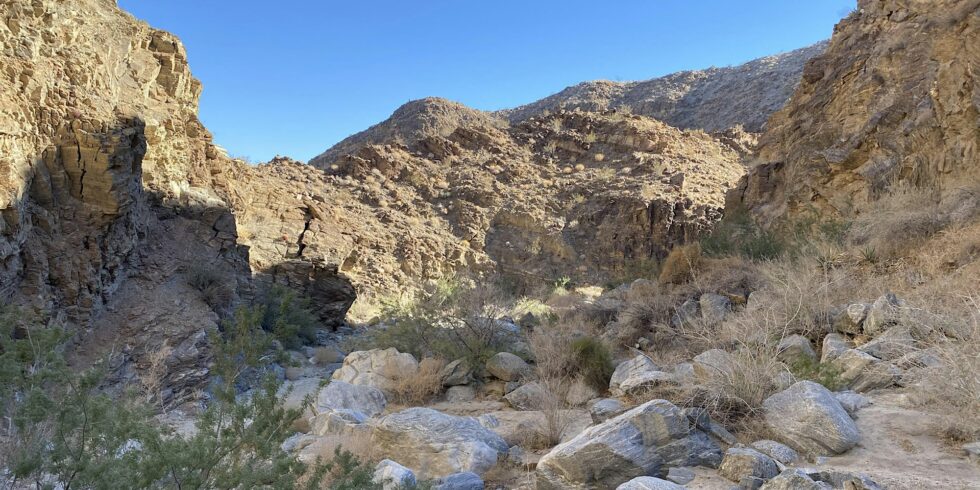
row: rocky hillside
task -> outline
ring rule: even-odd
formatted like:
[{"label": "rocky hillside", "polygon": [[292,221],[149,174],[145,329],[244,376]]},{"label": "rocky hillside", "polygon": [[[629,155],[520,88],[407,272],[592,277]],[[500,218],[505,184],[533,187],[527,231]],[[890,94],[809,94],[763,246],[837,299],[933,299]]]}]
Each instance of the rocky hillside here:
[{"label": "rocky hillside", "polygon": [[[30,305],[75,328],[83,356],[94,358],[110,350],[121,353],[119,374],[134,376],[145,363],[145,354],[168,344],[174,351],[167,361],[174,400],[192,394],[207,378],[206,330],[217,323],[219,313],[254,296],[256,282],[286,282],[316,298],[324,322],[340,322],[355,294],[348,280],[336,274],[336,267],[285,247],[246,247],[253,242],[238,237],[254,235],[235,218],[248,211],[248,201],[235,198],[239,179],[249,179],[256,171],[224,156],[196,117],[201,85],[189,72],[184,48],[174,36],[151,28],[119,10],[112,0],[30,1],[0,1],[0,192],[0,291],[5,302]],[[202,269],[213,279],[209,293],[193,288],[190,279]],[[291,233],[291,215],[281,215],[278,237]],[[265,194],[277,192],[271,186],[260,186]],[[297,235],[302,236],[303,220],[299,217]]]},{"label": "rocky hillside", "polygon": [[[739,151],[750,136],[732,132],[723,140],[698,131],[682,131],[650,118],[612,112],[561,112],[542,117],[533,117],[508,129],[490,125],[460,125],[447,135],[432,134],[403,144],[368,145],[331,162],[316,160],[324,175],[296,165],[290,172],[308,175],[307,188],[339,233],[331,250],[334,260],[365,292],[407,288],[423,279],[438,279],[462,270],[505,272],[525,282],[550,283],[564,276],[579,280],[605,281],[624,273],[624,269],[661,260],[672,246],[698,236],[720,217],[724,191],[742,176]],[[284,168],[269,165],[264,171],[284,172]]]},{"label": "rocky hillside", "polygon": [[657,119],[682,129],[700,128],[709,131],[721,131],[740,124],[749,132],[760,132],[771,114],[781,108],[793,93],[800,79],[804,63],[823,52],[828,43],[823,42],[790,52],[757,59],[738,66],[679,72],[651,80],[632,82],[592,81],[569,87],[556,94],[523,106],[496,113],[514,123],[549,111],[581,109],[587,111],[600,111],[615,108],[627,108],[633,113]]},{"label": "rocky hillside", "polygon": [[937,197],[951,195],[978,176],[980,137],[980,36],[980,2],[973,0],[946,0],[938,2],[860,0],[858,9],[838,25],[826,53],[807,62],[799,88],[784,108],[772,116],[761,144],[758,159],[748,178],[733,195],[734,204],[743,203],[768,219],[815,210],[823,215],[854,216],[887,185],[898,182],[935,187]]}]

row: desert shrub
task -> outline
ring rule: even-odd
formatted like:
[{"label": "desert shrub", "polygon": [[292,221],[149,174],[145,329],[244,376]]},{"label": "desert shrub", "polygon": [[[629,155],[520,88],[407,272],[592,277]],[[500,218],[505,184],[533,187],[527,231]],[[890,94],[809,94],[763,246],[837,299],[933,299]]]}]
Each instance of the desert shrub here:
[{"label": "desert shrub", "polygon": [[707,255],[716,257],[720,256],[739,255],[755,260],[768,260],[780,256],[786,248],[786,244],[776,231],[760,227],[752,218],[746,209],[738,209],[731,212],[722,221],[718,223],[708,236],[701,239],[700,244],[702,251]]},{"label": "desert shrub", "polygon": [[778,376],[785,371],[784,367],[775,357],[776,352],[775,347],[767,344],[743,344],[731,354],[732,364],[730,369],[714,372],[698,385],[691,388],[686,395],[685,404],[706,409],[713,419],[721,422],[727,426],[741,428],[750,427],[752,423],[761,413],[762,402],[778,390]]},{"label": "desert shrub", "polygon": [[927,238],[952,225],[967,222],[980,214],[980,185],[973,183],[953,191],[944,196],[935,189],[901,183],[891,187],[870,203],[866,210],[857,216],[847,234],[852,244],[868,249],[873,249],[881,258],[892,259],[922,243]]},{"label": "desert shrub", "polygon": [[402,404],[412,406],[420,405],[442,392],[442,379],[441,372],[446,362],[440,359],[426,358],[420,362],[418,371],[410,375],[397,377],[395,385],[392,390],[394,400]]},{"label": "desert shrub", "polygon": [[62,329],[20,312],[0,314],[0,408],[9,423],[0,428],[0,439],[4,444],[0,464],[9,471],[0,476],[9,487],[25,486],[93,489],[98,488],[299,488],[319,488],[326,467],[306,465],[281,450],[281,443],[292,434],[290,427],[304,410],[284,408],[275,377],[268,377],[248,397],[240,397],[235,384],[244,372],[263,365],[270,341],[260,328],[260,312],[242,309],[218,331],[210,332],[215,361],[212,368],[215,381],[209,402],[199,418],[193,436],[174,435],[156,423],[145,405],[129,393],[115,399],[101,389],[103,371],[98,367],[80,371],[68,367],[61,352],[66,335]]},{"label": "desert shrub", "polygon": [[582,337],[571,342],[570,346],[576,374],[593,387],[601,392],[608,388],[610,379],[615,368],[609,349],[598,339],[591,337]]},{"label": "desert shrub", "polygon": [[806,358],[803,358],[796,361],[789,366],[790,370],[796,379],[801,380],[808,380],[816,382],[822,385],[832,391],[838,391],[844,388],[846,384],[840,377],[842,370],[838,367],[829,363],[822,363],[818,361]]},{"label": "desert shrub", "polygon": [[432,357],[442,359],[463,359],[473,366],[482,366],[494,354],[511,349],[520,334],[513,330],[514,325],[501,319],[512,307],[496,288],[493,281],[474,282],[460,279],[440,281],[417,299],[394,301],[383,306],[383,324],[355,342],[352,348],[395,348],[402,352],[408,352],[419,358]]},{"label": "desert shrub", "polygon": [[662,284],[675,284],[684,282],[690,279],[694,270],[698,267],[702,259],[702,246],[696,243],[675,247],[671,250],[661,266],[658,280]]},{"label": "desert shrub", "polygon": [[230,280],[222,275],[217,269],[204,265],[197,265],[190,268],[187,274],[187,281],[189,285],[202,293],[202,298],[210,307],[218,309],[222,309],[230,305],[234,298],[234,287]]},{"label": "desert shrub", "polygon": [[321,326],[318,317],[312,308],[309,298],[304,297],[295,291],[284,286],[276,284],[272,286],[261,295],[261,304],[263,308],[261,326],[265,331],[270,332],[287,348],[293,349],[316,341],[316,332]]},{"label": "desert shrub", "polygon": [[353,453],[337,446],[334,451],[334,456],[329,462],[325,463],[327,484],[330,490],[380,490],[384,488],[382,484],[373,482],[374,467],[363,461]]}]

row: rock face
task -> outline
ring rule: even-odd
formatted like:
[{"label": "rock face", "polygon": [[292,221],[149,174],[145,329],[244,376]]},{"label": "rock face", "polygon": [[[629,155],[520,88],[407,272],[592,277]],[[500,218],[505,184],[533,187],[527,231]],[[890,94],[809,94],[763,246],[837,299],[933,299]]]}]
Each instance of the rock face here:
[{"label": "rock face", "polygon": [[514,124],[547,111],[571,110],[578,109],[592,112],[625,107],[634,113],[657,119],[679,128],[696,128],[708,131],[721,131],[740,124],[753,133],[761,131],[770,115],[782,107],[792,94],[799,81],[806,61],[822,53],[828,43],[823,42],[787,53],[756,59],[740,66],[681,72],[646,81],[624,83],[605,81],[587,82],[570,87],[556,94],[524,106],[498,112]]},{"label": "rock face", "polygon": [[373,428],[372,443],[387,455],[414,470],[419,478],[426,479],[467,471],[481,474],[496,464],[498,456],[507,452],[508,446],[498,435],[482,426],[474,418],[450,416],[429,408],[411,408],[383,417]]},{"label": "rock face", "polygon": [[688,418],[682,410],[664,400],[653,400],[581,433],[573,439],[556,447],[542,458],[537,467],[537,486],[538,490],[572,488],[613,488],[633,478],[648,475],[666,475],[667,468],[674,466],[702,465],[717,466],[721,460],[721,449],[704,433],[691,427]]},{"label": "rock face", "polygon": [[976,0],[942,0],[928,3],[911,0],[860,0],[856,10],[838,24],[826,52],[807,62],[799,87],[787,104],[770,118],[766,132],[760,140],[759,159],[745,180],[730,196],[731,205],[746,205],[768,220],[815,210],[825,216],[852,216],[860,212],[862,205],[890,182],[900,181],[937,188],[937,195],[946,195],[976,175],[980,139],[980,83],[976,75],[980,62],[980,29],[976,21]]},{"label": "rock face", "polygon": [[[207,380],[209,353],[206,329],[216,327],[220,314],[254,295],[257,279],[285,282],[284,277],[270,277],[268,269],[294,259],[301,263],[286,268],[304,272],[293,281],[298,289],[334,298],[322,312],[325,323],[338,323],[355,297],[349,281],[313,257],[299,258],[277,253],[259,267],[241,237],[253,233],[241,225],[240,216],[249,212],[250,204],[235,197],[240,177],[257,174],[253,169],[224,155],[196,116],[201,85],[190,73],[184,48],[174,35],[151,28],[118,9],[114,2],[98,0],[32,0],[0,3],[0,63],[3,73],[0,88],[0,206],[4,219],[0,231],[0,297],[4,302],[34,306],[78,329],[76,360],[84,363],[103,355],[116,338],[126,338],[126,348],[115,351],[113,380],[129,380],[147,367],[147,354],[169,349],[168,375],[163,381],[165,403],[191,399]],[[186,283],[193,270],[203,265],[221,279],[223,294],[209,299]]]},{"label": "rock face", "polygon": [[766,399],[763,404],[765,421],[778,439],[798,450],[815,455],[839,454],[848,450],[860,443],[860,435],[857,427],[846,411],[828,390],[819,384],[809,381],[800,381],[784,391],[775,394]]},{"label": "rock face", "polygon": [[[562,112],[534,117],[509,127],[475,118],[458,118],[441,109],[424,112],[428,115],[443,115],[451,131],[417,132],[393,141],[370,137],[359,147],[344,144],[311,161],[316,168],[280,165],[263,171],[302,176],[302,189],[322,214],[320,225],[348,230],[342,238],[321,237],[321,250],[366,294],[416,288],[426,280],[452,276],[457,270],[496,271],[526,282],[528,272],[541,277],[616,275],[631,263],[663,259],[672,246],[697,237],[719,218],[725,190],[741,178],[740,150],[719,138],[694,131],[682,131],[646,117],[612,112]],[[401,122],[397,127],[413,127],[421,123]],[[683,185],[671,179],[683,172]]]}]

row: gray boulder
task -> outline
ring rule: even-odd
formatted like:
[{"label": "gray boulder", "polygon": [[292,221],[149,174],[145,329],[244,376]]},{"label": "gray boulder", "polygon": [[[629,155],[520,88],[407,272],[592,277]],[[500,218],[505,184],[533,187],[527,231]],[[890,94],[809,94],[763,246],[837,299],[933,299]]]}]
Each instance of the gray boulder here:
[{"label": "gray boulder", "polygon": [[761,488],[761,490],[830,490],[834,487],[817,482],[812,479],[802,470],[795,468],[789,468],[767,482]]},{"label": "gray boulder", "polygon": [[758,488],[765,481],[777,475],[779,471],[777,464],[771,457],[753,449],[732,447],[726,453],[718,471],[721,476],[732,481],[739,483],[741,487]]},{"label": "gray boulder", "polygon": [[667,480],[680,485],[685,485],[696,479],[696,474],[690,468],[682,467],[672,467],[668,469]]},{"label": "gray boulder", "polygon": [[538,410],[546,408],[556,404],[553,395],[543,386],[537,382],[530,382],[512,391],[503,397],[515,410]]},{"label": "gray boulder", "polygon": [[622,394],[619,388],[622,383],[628,379],[651,372],[659,371],[659,368],[647,356],[640,354],[633,358],[622,362],[618,365],[610,379],[610,392],[618,395]]},{"label": "gray boulder", "polygon": [[860,440],[860,434],[854,422],[829,390],[813,381],[801,381],[787,389],[771,396],[763,402],[763,411],[766,424],[776,434],[778,439],[797,450],[817,455],[840,454],[856,446]]},{"label": "gray boulder", "polygon": [[415,474],[409,469],[389,459],[385,459],[377,464],[372,480],[373,483],[382,485],[383,490],[396,490],[413,487],[417,484]]},{"label": "gray boulder", "polygon": [[619,400],[606,398],[598,400],[591,404],[589,411],[595,423],[601,423],[621,413],[625,410],[625,406]]},{"label": "gray boulder", "polygon": [[904,302],[891,293],[888,293],[878,298],[871,306],[863,323],[862,328],[863,332],[870,336],[875,337],[883,332],[889,326],[897,322],[901,310],[904,306]]},{"label": "gray boulder", "polygon": [[835,392],[834,395],[837,400],[853,419],[857,413],[860,410],[872,404],[871,400],[865,396],[852,391],[846,391],[842,392]]},{"label": "gray boulder", "polygon": [[777,359],[778,359],[791,365],[798,362],[815,362],[817,359],[817,355],[813,348],[809,339],[801,335],[791,335],[780,340],[777,346]]},{"label": "gray boulder", "polygon": [[800,459],[799,454],[791,448],[778,442],[770,440],[760,440],[752,443],[752,448],[770,457],[774,460],[785,465],[793,464]]},{"label": "gray boulder", "polygon": [[521,358],[509,352],[500,352],[491,357],[486,364],[486,368],[489,373],[495,377],[504,381],[512,381],[517,380],[524,376],[529,370],[528,364]]},{"label": "gray boulder", "polygon": [[612,391],[614,395],[623,396],[627,396],[640,395],[649,390],[658,386],[673,385],[678,384],[673,373],[657,371],[653,371],[644,373],[628,378],[621,383],[616,391]]},{"label": "gray boulder", "polygon": [[671,326],[674,328],[679,328],[693,323],[699,319],[700,310],[700,306],[698,301],[694,299],[688,299],[677,308],[671,319]]},{"label": "gray boulder", "polygon": [[836,331],[847,334],[854,335],[862,333],[862,326],[871,308],[871,305],[860,303],[855,303],[845,307],[835,317],[833,326]]},{"label": "gray boulder", "polygon": [[633,479],[618,486],[615,490],[683,490],[684,487],[670,481],[648,476],[642,476]]},{"label": "gray boulder", "polygon": [[369,418],[366,414],[355,410],[345,409],[337,409],[322,412],[313,417],[310,424],[312,433],[319,436],[334,435],[351,435],[363,430],[366,431],[370,429],[366,424]]},{"label": "gray boulder", "polygon": [[473,401],[476,397],[476,391],[473,387],[464,385],[458,385],[456,386],[450,386],[447,390],[445,396],[447,402],[455,403]]},{"label": "gray boulder", "polygon": [[639,476],[664,476],[670,466],[694,466],[698,465],[716,467],[721,461],[721,450],[706,434],[692,427],[683,411],[665,400],[652,400],[603,423],[589,428],[571,440],[561,444],[541,458],[536,470],[538,490],[574,488],[612,488]]},{"label": "gray boulder", "polygon": [[713,293],[705,293],[700,296],[699,301],[702,319],[707,325],[714,325],[719,323],[725,319],[731,312],[732,305],[730,299],[725,296]]},{"label": "gray boulder", "polygon": [[480,476],[472,472],[459,472],[440,478],[432,488],[435,490],[484,490],[484,483]]},{"label": "gray boulder", "polygon": [[832,361],[837,358],[842,354],[853,347],[850,341],[842,335],[837,333],[830,333],[823,338],[822,350],[820,362],[825,363]]},{"label": "gray boulder", "polygon": [[447,386],[467,385],[472,379],[472,370],[464,360],[456,360],[447,364],[442,370],[440,375],[443,380],[443,385],[449,387]]},{"label": "gray boulder", "polygon": [[735,368],[735,362],[730,353],[720,349],[711,349],[700,354],[694,357],[692,364],[696,377],[703,379],[715,376],[730,376],[734,374]]},{"label": "gray boulder", "polygon": [[419,363],[411,354],[401,353],[392,347],[388,349],[375,349],[367,351],[358,351],[350,353],[344,360],[342,367],[333,373],[332,379],[356,385],[371,386],[386,392],[395,388],[399,379],[413,375],[418,371]]},{"label": "gray boulder", "polygon": [[883,361],[865,352],[855,349],[849,349],[832,361],[831,365],[840,370],[839,378],[847,388],[859,392],[863,392],[893,386],[901,376],[901,371],[891,364]]},{"label": "gray boulder", "polygon": [[345,409],[358,411],[372,417],[383,413],[387,403],[384,393],[375,387],[363,385],[355,385],[342,381],[334,380],[321,390],[317,396],[315,406],[317,413],[327,412],[332,410]]},{"label": "gray boulder", "polygon": [[889,328],[872,340],[862,345],[858,348],[860,351],[865,352],[879,359],[891,361],[896,360],[912,352],[915,348],[916,342],[909,328],[903,325],[900,325]]},{"label": "gray boulder", "polygon": [[454,473],[470,471],[481,475],[496,464],[498,456],[507,452],[508,447],[502,438],[473,418],[452,416],[427,408],[415,407],[382,417],[373,427],[372,442],[381,452],[399,461],[416,472],[423,480]]}]

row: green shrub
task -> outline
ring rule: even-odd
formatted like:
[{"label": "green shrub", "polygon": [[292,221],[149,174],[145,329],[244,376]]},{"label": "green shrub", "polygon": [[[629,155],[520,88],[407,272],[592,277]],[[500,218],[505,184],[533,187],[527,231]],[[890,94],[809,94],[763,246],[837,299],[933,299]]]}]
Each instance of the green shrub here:
[{"label": "green shrub", "polygon": [[272,333],[286,348],[294,349],[306,344],[310,344],[316,342],[316,332],[321,326],[318,316],[313,310],[309,298],[303,297],[293,290],[278,284],[270,287],[262,296],[263,313],[261,325],[264,330]]},{"label": "green shrub", "polygon": [[601,392],[608,388],[610,379],[615,369],[609,349],[598,339],[591,337],[583,337],[573,341],[571,345],[577,372],[587,383]]},{"label": "green shrub", "polygon": [[832,391],[836,391],[842,389],[846,384],[840,377],[842,373],[841,369],[829,363],[825,363],[805,358],[803,358],[791,364],[790,370],[797,379],[802,380],[809,380],[820,384]]},{"label": "green shrub", "polygon": [[729,214],[725,219],[718,223],[713,231],[701,240],[701,249],[706,255],[715,256],[741,255],[756,260],[769,260],[779,257],[785,249],[785,244],[773,231],[764,229],[757,225],[746,210],[740,209]]}]

